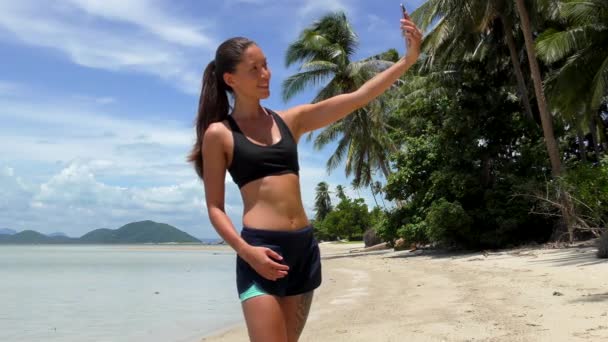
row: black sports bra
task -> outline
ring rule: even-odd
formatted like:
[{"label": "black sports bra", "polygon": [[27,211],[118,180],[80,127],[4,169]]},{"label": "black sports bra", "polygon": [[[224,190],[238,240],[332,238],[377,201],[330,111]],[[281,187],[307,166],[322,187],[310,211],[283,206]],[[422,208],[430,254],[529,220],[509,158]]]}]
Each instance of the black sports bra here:
[{"label": "black sports bra", "polygon": [[234,119],[229,114],[228,121],[231,127],[234,143],[233,155],[232,162],[228,170],[235,183],[241,188],[246,184],[260,178],[271,175],[278,175],[288,173],[292,173],[299,174],[299,168],[297,148],[297,144],[289,128],[279,115],[267,108],[266,109],[273,117],[279,129],[281,136],[280,141],[275,144],[268,146],[264,146],[254,143],[247,138],[240,129]]}]

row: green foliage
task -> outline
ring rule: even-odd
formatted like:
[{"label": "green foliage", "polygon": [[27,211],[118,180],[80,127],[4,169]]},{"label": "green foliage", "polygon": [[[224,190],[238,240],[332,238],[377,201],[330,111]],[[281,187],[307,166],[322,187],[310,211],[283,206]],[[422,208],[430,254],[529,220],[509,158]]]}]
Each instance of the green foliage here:
[{"label": "green foliage", "polygon": [[378,237],[387,242],[391,243],[398,237],[397,232],[399,228],[408,217],[407,212],[402,208],[396,208],[391,211],[386,213],[376,218],[373,222],[373,228],[376,232]]},{"label": "green foliage", "polygon": [[595,166],[591,164],[579,162],[572,162],[565,173],[561,180],[561,186],[565,187],[575,200],[574,204],[577,214],[587,221],[591,226],[600,227],[607,227],[608,223],[608,156],[606,156],[599,165]]},{"label": "green foliage", "polygon": [[432,88],[434,92],[418,93],[407,92],[394,121],[404,130],[392,137],[403,147],[390,157],[395,172],[389,177],[385,190],[388,199],[406,201],[405,206],[390,213],[390,218],[375,226],[383,239],[402,237],[411,242],[432,242],[476,247],[487,246],[497,247],[523,240],[541,240],[549,234],[553,221],[544,217],[531,217],[528,213],[533,201],[528,198],[513,196],[519,191],[518,186],[525,183],[541,184],[550,174],[541,134],[524,119],[518,104],[510,94],[505,70],[490,69],[481,63],[469,62],[454,68],[450,77],[445,77],[445,72],[426,75],[424,81],[417,77],[417,87]]},{"label": "green foliage", "polygon": [[426,221],[419,221],[416,223],[410,223],[403,226],[397,231],[398,236],[405,239],[406,241],[415,242],[427,242],[431,240],[428,236],[428,227]]},{"label": "green foliage", "polygon": [[467,238],[471,232],[471,224],[473,220],[469,216],[458,202],[449,202],[442,198],[432,204],[425,220],[426,230],[429,240],[441,243],[459,241]]},{"label": "green foliage", "polygon": [[[342,192],[342,197],[340,203],[321,221],[316,223],[316,233],[318,238],[322,240],[334,240],[338,239],[361,240],[365,231],[371,227],[371,222],[372,214],[369,213],[367,206],[362,198],[354,199],[350,199]],[[377,218],[380,214],[376,212],[374,214]]]},{"label": "green foliage", "polygon": [[[521,102],[533,97],[528,61],[521,58],[524,48],[513,1],[453,0],[428,0],[413,15],[415,20],[430,31],[425,39],[421,61],[378,101],[329,126],[316,137],[315,146],[321,147],[336,140],[336,150],[327,163],[329,169],[345,164],[347,176],[353,175],[353,185],[372,185],[372,194],[378,193],[372,175],[380,169],[386,178],[384,196],[398,205],[386,211],[377,210],[368,215],[374,230],[381,239],[390,243],[400,237],[410,242],[435,243],[481,248],[501,247],[524,242],[547,240],[558,223],[559,212],[553,208],[552,215],[538,215],[539,200],[529,194],[550,187],[565,188],[575,199],[576,211],[596,226],[607,225],[608,181],[605,163],[594,166],[578,159],[583,142],[572,149],[572,142],[585,140],[597,161],[606,145],[606,119],[598,115],[597,106],[608,90],[607,27],[608,3],[603,0],[570,0],[533,2],[531,25],[540,34],[536,47],[541,58],[540,68],[554,113],[553,131],[564,154],[560,156],[567,168],[564,177],[554,181],[536,106],[525,111]],[[302,61],[302,78],[287,90],[297,92],[305,84],[318,84],[328,74],[327,82],[313,102],[354,90],[380,69],[374,62],[395,59],[394,51],[351,62],[356,39],[344,17],[329,15],[306,30],[290,49],[291,62]],[[340,204],[319,223],[319,233],[329,238],[345,237],[362,228],[348,225],[363,218],[356,216],[358,206],[339,191]]]}]

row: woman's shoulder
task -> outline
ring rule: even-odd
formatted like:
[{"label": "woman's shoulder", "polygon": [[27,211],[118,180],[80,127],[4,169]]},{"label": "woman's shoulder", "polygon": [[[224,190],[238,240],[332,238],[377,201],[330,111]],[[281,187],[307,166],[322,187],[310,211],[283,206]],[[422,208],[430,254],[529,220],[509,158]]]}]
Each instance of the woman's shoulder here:
[{"label": "woman's shoulder", "polygon": [[299,135],[293,133],[297,132],[296,128],[296,124],[295,117],[290,109],[280,110],[274,110],[268,109],[268,110],[273,112],[286,124],[292,135],[296,140],[296,142],[299,138]]},{"label": "woman's shoulder", "polygon": [[230,132],[231,132],[229,124],[227,120],[211,123],[206,130],[204,136],[204,141],[217,142],[222,142],[229,137]]}]

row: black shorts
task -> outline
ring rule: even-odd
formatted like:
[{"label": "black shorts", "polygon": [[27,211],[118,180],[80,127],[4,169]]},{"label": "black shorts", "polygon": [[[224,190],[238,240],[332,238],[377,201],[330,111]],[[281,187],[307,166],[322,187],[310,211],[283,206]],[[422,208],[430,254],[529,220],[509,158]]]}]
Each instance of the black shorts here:
[{"label": "black shorts", "polygon": [[281,297],[302,294],[315,289],[321,285],[321,270],[320,253],[317,241],[313,235],[313,229],[311,225],[296,231],[273,231],[243,227],[241,234],[242,238],[252,246],[260,246],[269,248],[281,255],[283,260],[275,261],[289,266],[288,275],[275,281],[266,279],[258,274],[250,265],[237,255],[236,269],[237,275],[237,287],[239,295],[242,301],[263,294],[268,294]]}]

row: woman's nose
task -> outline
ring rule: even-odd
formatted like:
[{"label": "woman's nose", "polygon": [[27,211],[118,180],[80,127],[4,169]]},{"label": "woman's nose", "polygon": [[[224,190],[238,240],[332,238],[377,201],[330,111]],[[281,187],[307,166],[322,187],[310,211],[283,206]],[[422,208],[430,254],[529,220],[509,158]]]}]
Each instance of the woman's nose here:
[{"label": "woman's nose", "polygon": [[262,69],[261,77],[264,79],[268,79],[270,75],[270,71],[266,68]]}]

